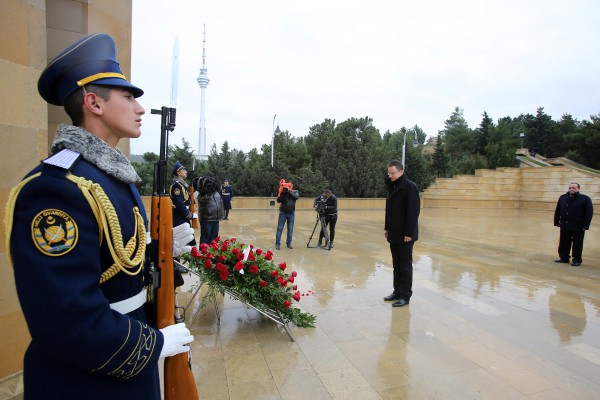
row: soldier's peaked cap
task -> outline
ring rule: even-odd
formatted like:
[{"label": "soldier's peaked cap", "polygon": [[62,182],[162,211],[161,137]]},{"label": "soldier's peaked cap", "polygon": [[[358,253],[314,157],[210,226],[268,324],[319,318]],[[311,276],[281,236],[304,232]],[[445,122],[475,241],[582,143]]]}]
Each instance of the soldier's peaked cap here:
[{"label": "soldier's peaked cap", "polygon": [[42,98],[49,103],[60,106],[64,105],[66,98],[78,89],[88,84],[121,87],[131,91],[135,98],[143,95],[143,90],[129,83],[124,76],[116,59],[116,46],[112,37],[102,32],[84,37],[67,48],[51,61],[43,71],[38,82],[38,90]]}]

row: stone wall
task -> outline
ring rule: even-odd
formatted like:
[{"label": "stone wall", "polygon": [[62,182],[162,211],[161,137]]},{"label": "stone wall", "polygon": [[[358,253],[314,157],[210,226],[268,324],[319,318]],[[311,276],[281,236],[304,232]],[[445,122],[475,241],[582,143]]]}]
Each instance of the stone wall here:
[{"label": "stone wall", "polygon": [[509,208],[554,211],[558,197],[562,194],[566,193],[570,182],[578,182],[581,186],[581,192],[591,197],[592,201],[595,205],[595,214],[600,213],[600,175],[580,169],[563,166],[558,166],[533,168],[501,168],[494,170],[477,170],[475,175],[459,175],[452,178],[439,178],[422,194],[423,207],[480,208]]}]

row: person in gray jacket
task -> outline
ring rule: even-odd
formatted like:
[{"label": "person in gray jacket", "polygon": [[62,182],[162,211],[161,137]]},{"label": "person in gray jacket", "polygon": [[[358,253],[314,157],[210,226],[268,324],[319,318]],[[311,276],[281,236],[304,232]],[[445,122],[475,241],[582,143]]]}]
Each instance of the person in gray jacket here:
[{"label": "person in gray jacket", "polygon": [[199,179],[197,182],[198,196],[198,212],[200,224],[200,243],[204,243],[209,244],[219,236],[219,223],[224,217],[224,209],[222,199],[219,193],[215,180],[211,177],[207,176]]}]

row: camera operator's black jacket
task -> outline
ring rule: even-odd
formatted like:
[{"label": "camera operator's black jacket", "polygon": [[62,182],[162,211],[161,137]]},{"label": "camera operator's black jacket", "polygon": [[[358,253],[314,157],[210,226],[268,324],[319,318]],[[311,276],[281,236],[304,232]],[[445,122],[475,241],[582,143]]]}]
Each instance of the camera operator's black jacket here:
[{"label": "camera operator's black jacket", "polygon": [[284,213],[289,214],[294,214],[295,210],[295,205],[296,201],[299,197],[299,192],[296,190],[289,191],[284,189],[281,194],[277,199],[277,201],[280,205],[279,210]]}]

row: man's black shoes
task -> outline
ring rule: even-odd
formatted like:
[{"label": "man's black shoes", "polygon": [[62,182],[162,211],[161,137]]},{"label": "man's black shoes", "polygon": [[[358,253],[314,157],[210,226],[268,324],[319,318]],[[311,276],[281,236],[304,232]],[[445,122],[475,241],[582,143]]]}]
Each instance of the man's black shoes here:
[{"label": "man's black shoes", "polygon": [[557,263],[569,263],[569,260],[568,259],[564,259],[561,258],[553,260]]},{"label": "man's black shoes", "polygon": [[581,265],[582,262],[580,261],[573,261],[571,264],[571,265],[576,267]]},{"label": "man's black shoes", "polygon": [[386,301],[395,301],[400,299],[399,295],[397,295],[394,291],[393,293],[383,298],[385,302]]},{"label": "man's black shoes", "polygon": [[394,307],[401,307],[405,306],[409,304],[409,301],[408,301],[404,299],[400,299],[391,305]]}]

